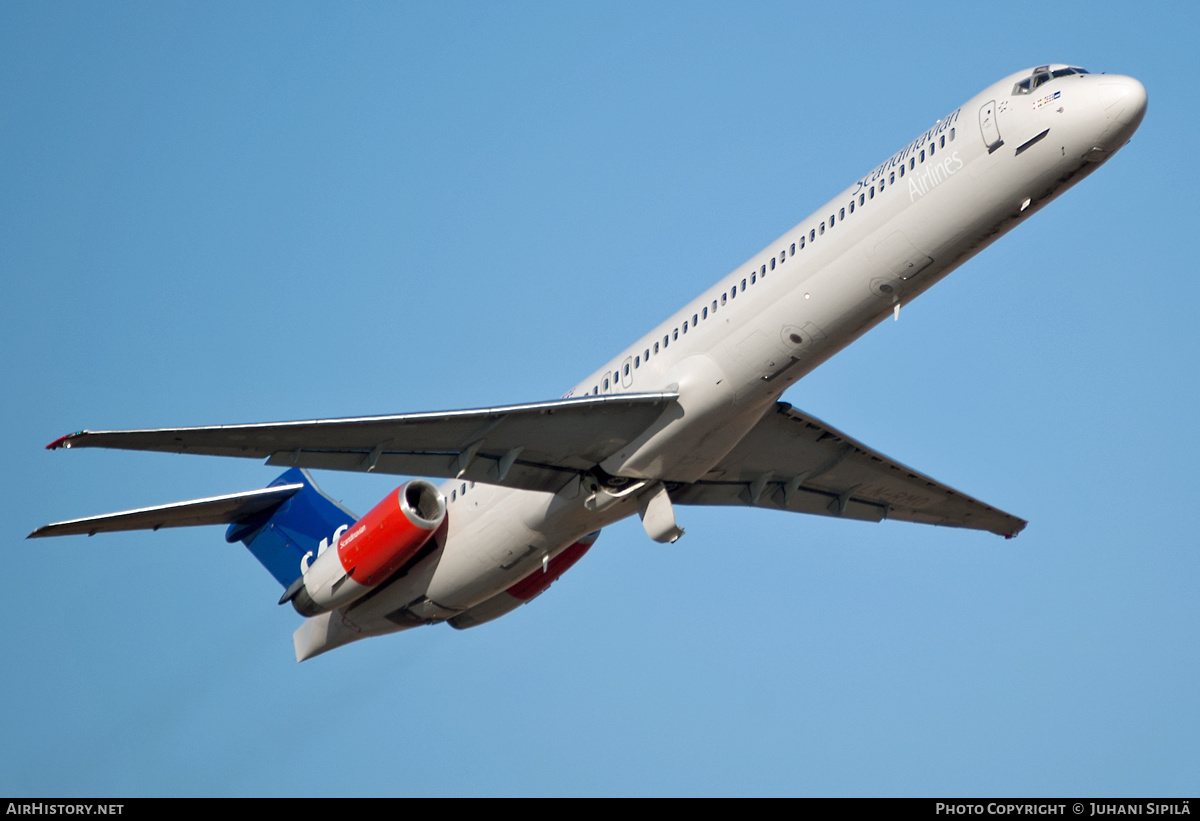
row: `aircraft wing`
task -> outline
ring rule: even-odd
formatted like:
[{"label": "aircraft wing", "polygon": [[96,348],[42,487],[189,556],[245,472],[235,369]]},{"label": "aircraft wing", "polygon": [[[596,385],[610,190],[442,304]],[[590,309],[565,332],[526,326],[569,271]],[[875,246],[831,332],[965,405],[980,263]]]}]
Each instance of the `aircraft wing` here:
[{"label": "aircraft wing", "polygon": [[467,479],[525,489],[555,492],[567,482],[598,463],[649,427],[679,394],[668,392],[578,397],[530,404],[455,411],[272,423],[123,431],[82,431],[54,440],[47,449],[97,447],[266,459],[268,465]]},{"label": "aircraft wing", "polygon": [[34,530],[27,538],[82,534],[93,535],[99,532],[109,532],[218,524],[227,524],[244,521],[283,502],[305,486],[297,483],[189,501],[96,516],[49,524]]},{"label": "aircraft wing", "polygon": [[830,426],[783,403],[778,403],[704,479],[690,484],[668,485],[670,499],[677,504],[718,505],[747,505],[872,521],[888,519],[983,530],[1010,538],[1025,528],[1026,522],[958,492],[871,449]]}]

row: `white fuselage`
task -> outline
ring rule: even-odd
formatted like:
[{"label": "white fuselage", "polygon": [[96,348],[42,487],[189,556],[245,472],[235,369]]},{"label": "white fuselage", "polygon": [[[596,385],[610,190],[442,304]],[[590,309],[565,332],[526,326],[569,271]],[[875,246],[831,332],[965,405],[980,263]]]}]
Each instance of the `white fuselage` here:
[{"label": "white fuselage", "polygon": [[[731,450],[791,385],[1094,169],[1127,141],[1144,115],[1145,91],[1135,79],[1117,76],[1071,73],[1014,93],[1029,71],[1006,78],[977,94],[580,382],[567,396],[677,390],[681,409],[599,465],[607,475],[652,481],[668,475],[678,481],[697,481]],[[582,483],[574,480],[555,495],[452,480],[442,487],[448,501],[447,526],[438,537],[439,548],[374,594],[344,611],[328,614],[308,649],[309,656],[354,639],[455,616],[502,593],[586,534],[639,511],[635,493],[595,510]]]}]

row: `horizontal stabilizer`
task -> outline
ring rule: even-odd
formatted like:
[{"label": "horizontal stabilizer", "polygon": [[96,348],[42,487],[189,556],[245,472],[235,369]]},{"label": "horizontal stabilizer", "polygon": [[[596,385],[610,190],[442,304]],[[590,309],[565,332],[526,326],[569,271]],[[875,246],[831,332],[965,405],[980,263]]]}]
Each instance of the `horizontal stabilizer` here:
[{"label": "horizontal stabilizer", "polygon": [[122,431],[82,431],[64,436],[48,445],[49,449],[91,447],[257,458],[278,466],[458,478],[530,490],[554,492],[580,472],[588,470],[646,431],[678,395],[672,392],[577,397],[530,404],[455,411],[272,423]]},{"label": "horizontal stabilizer", "polygon": [[299,491],[305,485],[296,483],[237,493],[54,523],[36,529],[27,538],[139,530],[157,530],[163,527],[180,527],[243,522],[281,504]]}]

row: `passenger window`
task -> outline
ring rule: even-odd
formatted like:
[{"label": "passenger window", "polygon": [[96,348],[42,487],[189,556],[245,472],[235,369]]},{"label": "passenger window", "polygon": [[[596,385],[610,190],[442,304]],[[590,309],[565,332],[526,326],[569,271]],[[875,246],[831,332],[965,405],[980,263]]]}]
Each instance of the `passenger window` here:
[{"label": "passenger window", "polygon": [[630,366],[627,362],[624,366],[624,373],[627,377],[628,376],[630,372]]},{"label": "passenger window", "polygon": [[954,142],[955,136],[955,132],[956,130],[953,126],[950,130],[950,140]]},{"label": "passenger window", "polygon": [[[722,306],[727,304],[727,295],[726,293],[722,293],[720,301]],[[715,310],[715,302],[714,304],[714,312]]]},{"label": "passenger window", "polygon": [[790,250],[793,256],[795,255],[796,247],[795,243],[791,243]]},{"label": "passenger window", "polygon": [[932,159],[936,149],[936,143],[932,141],[929,145],[929,155]]},{"label": "passenger window", "polygon": [[608,377],[606,376],[605,380],[604,381],[604,390],[607,391],[610,389],[610,382]]},{"label": "passenger window", "polygon": [[712,309],[713,313],[715,313],[717,309],[718,304],[716,299],[714,299],[712,303]]},{"label": "passenger window", "polygon": [[905,174],[905,166],[902,164],[899,169],[899,176],[902,178]]},{"label": "passenger window", "polygon": [[673,337],[676,341],[678,338],[679,332],[678,328],[673,331]]},{"label": "passenger window", "polygon": [[736,282],[731,288],[730,293],[730,299],[736,298],[736,293],[737,295],[738,289]]},{"label": "passenger window", "polygon": [[753,271],[750,279],[751,283],[751,284],[755,284],[757,279],[757,274]]},{"label": "passenger window", "polygon": [[845,218],[845,209],[841,208],[838,215],[840,220]]},{"label": "passenger window", "polygon": [[823,235],[825,231],[825,222],[821,222],[819,228],[819,232],[822,236]]},{"label": "passenger window", "polygon": [[649,362],[648,361],[650,357],[650,351],[648,347],[644,352],[643,357],[647,362]]},{"label": "passenger window", "polygon": [[637,369],[640,365],[640,357],[635,357],[634,364],[634,368]]},{"label": "passenger window", "polygon": [[920,153],[920,161],[923,163],[925,160],[925,156],[926,152],[923,148]]},{"label": "passenger window", "polygon": [[815,241],[816,236],[816,232],[815,229],[811,229],[813,230],[810,230],[809,240],[811,241]]},{"label": "passenger window", "polygon": [[682,329],[683,333],[686,334],[688,330],[688,322],[685,320],[683,324]]},{"label": "passenger window", "polygon": [[860,192],[858,201],[858,205],[861,206],[865,204],[865,195],[861,193]]},{"label": "passenger window", "polygon": [[895,182],[895,173],[892,171],[889,175],[888,183],[890,184],[894,184]]},{"label": "passenger window", "polygon": [[746,280],[743,278],[741,281],[741,288],[743,292],[746,288]]},{"label": "passenger window", "polygon": [[656,355],[659,353],[659,344],[656,340],[653,347],[653,350]]},{"label": "passenger window", "polygon": [[852,199],[849,206],[849,210],[851,214],[853,214],[855,210],[855,203]]},{"label": "passenger window", "polygon": [[456,490],[452,490],[452,502],[457,500],[457,492]]},{"label": "passenger window", "polygon": [[915,169],[915,165],[916,163],[915,158],[910,158],[909,165],[909,170],[913,170]]},{"label": "passenger window", "polygon": [[765,276],[767,271],[766,266],[765,264],[761,266],[761,270],[760,272],[762,276]]},{"label": "passenger window", "polygon": [[702,318],[707,320],[708,316],[708,309],[706,306],[702,311]]},{"label": "passenger window", "polygon": [[692,322],[693,327],[695,327],[698,323],[698,315],[693,313]]},{"label": "passenger window", "polygon": [[771,270],[774,270],[775,268],[776,261],[774,257],[772,257],[770,261],[770,266]]},{"label": "passenger window", "polygon": [[869,197],[873,199],[873,198],[875,194],[875,186],[872,185],[869,190]]},{"label": "passenger window", "polygon": [[830,228],[831,228],[835,225],[836,221],[836,216],[835,214],[831,214],[829,221]]},{"label": "passenger window", "polygon": [[946,140],[945,135],[942,135],[939,140],[939,147],[945,148],[945,142]]},{"label": "passenger window", "polygon": [[787,255],[787,248],[781,250],[780,255],[780,262],[786,261]]}]

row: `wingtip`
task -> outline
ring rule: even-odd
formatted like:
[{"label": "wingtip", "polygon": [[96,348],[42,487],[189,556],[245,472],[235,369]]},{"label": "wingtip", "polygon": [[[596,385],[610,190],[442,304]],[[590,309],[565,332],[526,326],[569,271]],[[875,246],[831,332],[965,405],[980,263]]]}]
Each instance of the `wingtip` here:
[{"label": "wingtip", "polygon": [[55,535],[53,525],[44,525],[37,528],[25,537],[27,539],[37,539]]},{"label": "wingtip", "polygon": [[72,446],[72,441],[86,434],[86,430],[81,430],[59,437],[44,447],[48,450],[63,449],[70,449]]},{"label": "wingtip", "polygon": [[1003,534],[1005,539],[1009,540],[1013,539],[1025,529],[1028,523],[1022,520],[1017,527],[1008,533]]}]

